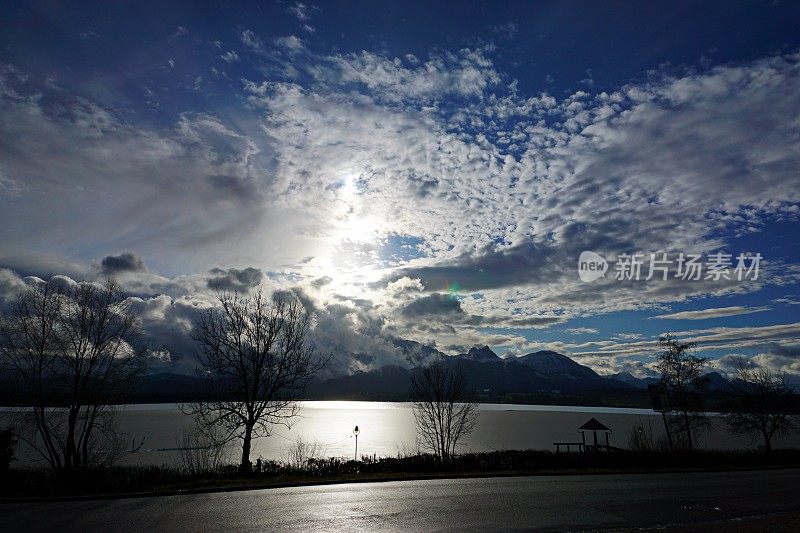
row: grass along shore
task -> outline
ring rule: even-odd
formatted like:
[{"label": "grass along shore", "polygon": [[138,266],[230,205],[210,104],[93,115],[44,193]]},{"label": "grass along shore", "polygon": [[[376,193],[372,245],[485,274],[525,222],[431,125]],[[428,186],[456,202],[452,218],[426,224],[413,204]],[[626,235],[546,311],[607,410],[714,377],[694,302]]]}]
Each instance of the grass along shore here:
[{"label": "grass along shore", "polygon": [[190,469],[179,466],[118,466],[107,468],[93,468],[64,473],[31,468],[12,468],[3,473],[0,482],[0,500],[17,501],[44,498],[67,498],[141,496],[322,484],[419,479],[524,475],[558,475],[752,469],[800,466],[800,450],[775,450],[769,455],[756,451],[728,451],[702,450],[690,452],[632,451],[594,453],[559,453],[535,450],[513,450],[459,454],[447,464],[440,464],[433,455],[423,454],[400,457],[364,457],[359,461],[336,458],[309,458],[299,465],[269,461],[262,463],[262,470],[244,475],[236,465],[221,465],[205,470]]}]

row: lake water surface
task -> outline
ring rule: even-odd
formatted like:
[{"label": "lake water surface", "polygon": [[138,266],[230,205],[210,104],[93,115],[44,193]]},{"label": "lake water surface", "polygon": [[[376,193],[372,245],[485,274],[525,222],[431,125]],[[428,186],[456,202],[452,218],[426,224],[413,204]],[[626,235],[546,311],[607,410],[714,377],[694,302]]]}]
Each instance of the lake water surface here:
[{"label": "lake water surface", "polygon": [[[403,452],[411,453],[417,450],[415,439],[416,429],[410,403],[343,401],[302,401],[302,408],[291,428],[277,427],[271,436],[255,440],[251,459],[259,458],[279,460],[285,459],[287,449],[297,437],[320,444],[324,456],[352,457],[354,452],[353,428],[358,424],[360,431],[358,441],[359,455],[393,456]],[[577,428],[593,416],[612,429],[610,444],[627,448],[630,433],[640,426],[657,439],[663,436],[663,423],[659,414],[647,409],[626,409],[595,407],[520,405],[507,404],[480,404],[479,420],[474,432],[465,439],[459,451],[488,451],[506,449],[554,449],[553,442],[577,442],[581,440]],[[175,404],[124,405],[119,412],[120,430],[133,439],[146,439],[139,452],[125,456],[124,462],[136,464],[171,464],[177,460],[180,434],[193,423]],[[718,449],[755,448],[759,443],[750,439],[731,436],[720,423],[714,422],[709,430],[701,432],[697,440],[699,446]],[[796,434],[776,442],[776,446],[800,446],[800,438]],[[21,463],[31,460],[30,452],[21,448],[18,453]]]}]

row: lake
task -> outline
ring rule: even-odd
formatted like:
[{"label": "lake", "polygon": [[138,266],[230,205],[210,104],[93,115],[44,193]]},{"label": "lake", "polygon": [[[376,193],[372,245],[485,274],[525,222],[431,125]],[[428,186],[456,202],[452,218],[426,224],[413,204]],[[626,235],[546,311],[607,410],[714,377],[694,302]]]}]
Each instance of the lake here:
[{"label": "lake", "polygon": [[[399,453],[413,453],[418,449],[415,440],[416,430],[411,405],[406,403],[345,401],[302,401],[302,408],[291,428],[277,427],[272,435],[254,442],[251,458],[284,459],[288,448],[297,437],[320,444],[325,456],[352,457],[354,452],[353,428],[358,424],[360,431],[358,442],[359,455],[395,456]],[[627,448],[630,433],[640,426],[657,439],[664,435],[661,416],[648,409],[498,404],[480,404],[479,420],[474,432],[465,439],[459,451],[488,451],[504,449],[554,449],[553,442],[581,441],[577,428],[593,417],[612,429],[609,444]],[[180,434],[193,423],[175,404],[123,405],[119,411],[120,430],[136,440],[146,439],[138,453],[126,455],[123,462],[130,464],[172,464],[177,460]],[[760,442],[730,435],[719,422],[715,421],[709,430],[701,431],[696,441],[699,447],[719,449],[755,448]],[[774,446],[800,447],[800,436],[795,435],[775,441]],[[20,446],[18,454],[20,462],[29,462],[32,458],[31,451]],[[231,461],[239,460],[234,450]]]}]

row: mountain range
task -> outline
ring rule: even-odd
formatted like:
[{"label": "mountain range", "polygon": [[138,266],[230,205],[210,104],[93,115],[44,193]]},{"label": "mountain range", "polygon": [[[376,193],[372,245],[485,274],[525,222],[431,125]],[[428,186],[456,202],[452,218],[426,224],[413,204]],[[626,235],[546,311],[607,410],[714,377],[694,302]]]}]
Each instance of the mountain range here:
[{"label": "mountain range", "polygon": [[[649,405],[647,386],[659,382],[657,377],[638,378],[627,372],[601,376],[590,368],[580,364],[567,356],[553,351],[539,351],[516,357],[501,358],[487,346],[471,348],[467,353],[449,357],[433,349],[412,341],[398,340],[397,344],[404,352],[412,367],[389,366],[365,372],[334,378],[315,384],[310,391],[311,396],[320,399],[347,399],[402,400],[407,399],[411,376],[425,363],[435,357],[442,357],[446,364],[459,364],[464,372],[467,388],[475,393],[480,401],[512,401],[522,403],[570,403],[577,401],[595,405]],[[708,391],[721,391],[730,387],[730,382],[716,371],[705,375]]]},{"label": "mountain range", "polygon": [[[444,356],[445,364],[459,364],[464,372],[467,388],[475,393],[480,401],[534,403],[570,403],[574,401],[600,405],[616,404],[646,406],[648,402],[647,386],[658,381],[655,377],[638,378],[627,372],[604,376],[564,355],[553,351],[539,351],[516,357],[500,358],[488,346],[472,348],[466,353],[450,357]],[[346,399],[407,400],[410,380],[413,373],[419,371],[417,366],[410,368],[389,366],[330,379],[314,385],[310,391],[311,396],[320,399]],[[412,341],[398,341],[398,346],[404,350],[410,363],[423,364],[434,356],[441,357],[441,353]],[[715,371],[708,376],[714,390],[722,389],[730,383]]]},{"label": "mountain range", "polygon": [[[449,357],[435,349],[410,340],[396,339],[395,343],[408,361],[408,367],[393,365],[324,380],[312,384],[307,392],[308,399],[318,399],[404,401],[409,399],[410,378],[430,361],[441,358],[448,365],[458,364],[464,372],[467,389],[475,394],[478,401],[502,403],[521,403],[649,406],[647,387],[659,380],[653,377],[638,378],[627,372],[601,376],[589,367],[582,365],[565,355],[553,351],[543,350],[516,357],[512,356],[501,358],[487,346],[471,348],[468,352]],[[142,402],[166,402],[198,399],[202,391],[197,376],[169,373],[153,373],[143,377],[131,389],[132,400]],[[711,391],[725,390],[731,383],[716,371],[706,375],[708,387]],[[12,401],[19,393],[8,387],[0,396],[0,402]]]}]

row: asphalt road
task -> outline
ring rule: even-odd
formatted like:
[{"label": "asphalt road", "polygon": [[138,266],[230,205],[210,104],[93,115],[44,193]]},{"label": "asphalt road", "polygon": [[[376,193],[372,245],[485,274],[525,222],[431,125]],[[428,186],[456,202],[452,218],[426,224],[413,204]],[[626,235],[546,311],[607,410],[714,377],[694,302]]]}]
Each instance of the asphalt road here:
[{"label": "asphalt road", "polygon": [[413,481],[335,485],[113,500],[0,505],[0,531],[137,531],[370,531],[467,531],[541,529],[563,530],[661,526],[710,522],[800,509],[800,469],[743,472],[531,477]]}]

